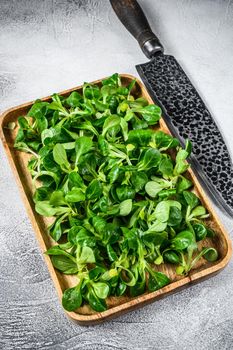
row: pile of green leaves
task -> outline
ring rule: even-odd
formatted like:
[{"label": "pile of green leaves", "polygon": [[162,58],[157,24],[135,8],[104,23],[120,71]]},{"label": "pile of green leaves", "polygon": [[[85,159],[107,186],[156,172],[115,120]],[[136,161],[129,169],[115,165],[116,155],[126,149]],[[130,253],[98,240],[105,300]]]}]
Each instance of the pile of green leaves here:
[{"label": "pile of green leaves", "polygon": [[[117,73],[109,78],[103,80],[101,86],[84,84],[82,94],[75,91],[65,97],[54,94],[51,102],[36,101],[26,116],[18,118],[19,129],[15,143],[15,148],[32,154],[28,167],[35,186],[34,200],[36,212],[45,217],[54,217],[54,221],[48,228],[49,233],[58,244],[49,249],[46,254],[50,255],[54,267],[63,273],[77,275],[77,285],[64,291],[62,303],[66,310],[73,311],[86,302],[96,311],[103,311],[107,309],[106,298],[111,295],[119,296],[125,294],[136,296],[145,292],[158,290],[170,282],[169,277],[157,270],[154,266],[168,263],[176,265],[176,273],[186,275],[201,257],[214,262],[218,255],[214,248],[198,248],[197,242],[213,234],[202,221],[209,215],[195,194],[190,191],[192,183],[184,174],[188,168],[187,160],[191,151],[191,144],[187,141],[185,149],[181,148],[177,139],[161,131],[156,131],[149,127],[157,124],[161,116],[161,110],[157,105],[151,105],[143,98],[134,98],[131,92],[136,81],[127,86],[122,86],[120,78]],[[176,156],[171,158],[171,149]]]}]

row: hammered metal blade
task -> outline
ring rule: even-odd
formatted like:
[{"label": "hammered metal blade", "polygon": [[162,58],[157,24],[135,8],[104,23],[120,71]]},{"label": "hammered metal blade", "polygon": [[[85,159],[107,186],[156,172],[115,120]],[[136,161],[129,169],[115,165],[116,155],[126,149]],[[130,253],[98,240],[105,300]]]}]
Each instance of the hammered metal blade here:
[{"label": "hammered metal blade", "polygon": [[171,132],[180,139],[182,144],[187,137],[192,141],[193,147],[193,155],[190,161],[195,172],[209,193],[217,204],[219,204],[231,215],[233,214],[233,165],[227,147],[221,134],[214,120],[191,82],[181,67],[173,56],[159,54],[153,58],[150,62],[136,66],[137,70],[148,90],[154,102],[161,106],[163,113],[165,119]]}]

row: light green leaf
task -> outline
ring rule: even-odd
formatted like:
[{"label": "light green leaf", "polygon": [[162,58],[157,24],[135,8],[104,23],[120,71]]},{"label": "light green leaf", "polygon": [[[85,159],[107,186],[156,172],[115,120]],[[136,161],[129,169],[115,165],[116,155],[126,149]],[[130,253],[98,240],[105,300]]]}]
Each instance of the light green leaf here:
[{"label": "light green leaf", "polygon": [[85,154],[91,150],[93,143],[91,138],[90,137],[82,136],[77,139],[75,143],[76,157],[75,163],[77,166],[80,156],[84,154]]},{"label": "light green leaf", "polygon": [[56,163],[60,165],[64,165],[68,163],[68,161],[65,149],[63,145],[59,143],[55,145],[53,149],[53,157]]},{"label": "light green leaf", "polygon": [[151,225],[147,231],[147,233],[152,232],[161,232],[165,230],[167,226],[167,223],[166,222],[162,222],[159,220],[155,220],[155,222]]},{"label": "light green leaf", "polygon": [[132,199],[128,199],[124,200],[124,201],[120,203],[119,208],[120,206],[120,213],[118,213],[122,216],[126,216],[129,215],[132,209]]},{"label": "light green leaf", "polygon": [[93,251],[90,247],[86,246],[83,246],[81,254],[79,258],[77,260],[79,265],[80,264],[95,263],[96,259],[95,261],[95,256]]}]

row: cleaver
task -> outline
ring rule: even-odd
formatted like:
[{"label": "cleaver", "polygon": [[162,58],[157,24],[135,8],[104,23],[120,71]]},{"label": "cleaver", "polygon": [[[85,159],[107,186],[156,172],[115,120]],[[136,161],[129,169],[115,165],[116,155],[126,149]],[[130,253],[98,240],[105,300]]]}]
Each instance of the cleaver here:
[{"label": "cleaver", "polygon": [[119,19],[127,29],[137,40],[143,52],[150,61],[135,66],[141,78],[152,98],[154,102],[160,106],[163,112],[163,116],[173,136],[177,137],[183,146],[187,138],[191,140],[193,147],[193,151],[189,161],[195,173],[203,187],[218,207],[222,208],[228,215],[233,216],[233,166],[229,152],[222,136],[215,122],[200,96],[184,71],[177,61],[173,56],[164,54],[164,49],[157,36],[153,33],[147,20],[140,6],[136,0],[110,0],[112,6]]}]

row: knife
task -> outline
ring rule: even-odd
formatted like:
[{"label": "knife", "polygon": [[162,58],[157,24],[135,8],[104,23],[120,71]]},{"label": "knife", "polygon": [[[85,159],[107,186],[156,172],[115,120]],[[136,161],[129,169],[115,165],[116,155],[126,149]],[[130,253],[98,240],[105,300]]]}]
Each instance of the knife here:
[{"label": "knife", "polygon": [[164,49],[157,36],[153,33],[149,24],[140,6],[136,0],[109,0],[115,12],[122,23],[127,29],[137,40],[144,54],[151,60],[147,63],[136,65],[136,68],[141,78],[152,98],[154,102],[160,106],[163,112],[163,116],[172,134],[179,139],[183,146],[187,138],[191,140],[193,147],[193,153],[189,161],[195,173],[203,187],[215,203],[218,206],[231,216],[233,215],[233,166],[229,152],[222,136],[213,118],[193,85],[177,61],[173,56],[164,54]]}]

